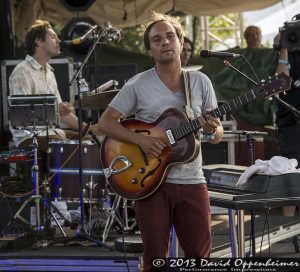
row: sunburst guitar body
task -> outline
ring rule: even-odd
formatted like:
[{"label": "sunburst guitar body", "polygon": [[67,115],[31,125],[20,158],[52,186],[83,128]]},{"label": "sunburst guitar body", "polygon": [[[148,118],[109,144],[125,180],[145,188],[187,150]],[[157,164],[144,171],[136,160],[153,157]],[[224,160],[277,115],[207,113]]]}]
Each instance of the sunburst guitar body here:
[{"label": "sunburst guitar body", "polygon": [[[166,178],[169,169],[175,163],[184,163],[193,159],[197,152],[198,143],[195,139],[194,133],[191,133],[178,141],[176,145],[165,148],[159,158],[148,159],[140,147],[134,144],[119,141],[108,137],[103,140],[101,151],[101,158],[103,169],[109,168],[112,162],[121,155],[124,159],[125,157],[131,165],[128,169],[112,175],[107,179],[112,189],[118,194],[125,198],[134,200],[144,198],[153,193]],[[170,128],[170,124],[180,126],[188,121],[185,115],[182,111],[175,109],[169,109],[162,114],[154,123],[147,123],[134,119],[122,121],[123,126],[135,132],[162,139],[165,143],[169,142],[165,131]],[[112,165],[113,170],[120,170],[124,168],[126,164],[122,159]]]}]

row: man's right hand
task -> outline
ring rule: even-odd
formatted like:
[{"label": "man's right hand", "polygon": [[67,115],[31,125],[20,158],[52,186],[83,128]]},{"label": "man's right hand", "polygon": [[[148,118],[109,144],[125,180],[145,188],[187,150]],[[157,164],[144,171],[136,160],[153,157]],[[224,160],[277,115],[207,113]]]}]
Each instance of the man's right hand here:
[{"label": "man's right hand", "polygon": [[138,139],[138,144],[142,149],[144,151],[148,158],[158,158],[161,154],[164,148],[168,147],[167,146],[162,140],[154,137],[142,135],[143,134],[139,134]]},{"label": "man's right hand", "polygon": [[74,109],[74,108],[70,103],[66,102],[63,102],[59,103],[59,115],[62,116],[66,116],[71,113]]}]

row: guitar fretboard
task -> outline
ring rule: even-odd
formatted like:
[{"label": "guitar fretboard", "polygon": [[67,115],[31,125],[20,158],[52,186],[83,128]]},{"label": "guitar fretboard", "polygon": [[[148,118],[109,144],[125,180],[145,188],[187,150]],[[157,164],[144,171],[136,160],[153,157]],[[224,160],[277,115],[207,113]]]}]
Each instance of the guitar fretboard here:
[{"label": "guitar fretboard", "polygon": [[[223,104],[219,107],[211,111],[212,112],[208,113],[214,117],[218,118],[224,115],[237,109],[246,104],[250,101],[254,100],[256,98],[255,94],[253,90],[251,90],[240,96],[235,98],[228,102]],[[195,131],[199,130],[201,127],[201,125],[197,117],[191,121],[187,123],[176,128],[173,128],[172,131],[174,137],[176,141]],[[262,88],[264,87],[259,87]]]},{"label": "guitar fretboard", "polygon": [[224,115],[237,109],[246,104],[250,101],[254,100],[256,97],[253,91],[254,90],[251,90],[240,96],[228,102],[223,104],[219,107],[211,111],[212,112],[208,113],[214,117],[218,118]]}]

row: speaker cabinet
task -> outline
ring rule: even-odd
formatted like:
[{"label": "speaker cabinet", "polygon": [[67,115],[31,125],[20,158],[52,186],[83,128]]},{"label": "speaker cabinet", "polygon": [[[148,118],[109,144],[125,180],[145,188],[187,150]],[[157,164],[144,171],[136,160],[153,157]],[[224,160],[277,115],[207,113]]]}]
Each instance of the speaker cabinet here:
[{"label": "speaker cabinet", "polygon": [[230,158],[228,148],[229,150],[229,146],[228,142],[223,141],[216,145],[207,143],[202,143],[202,151],[203,165],[218,164],[230,164],[229,160],[230,161],[232,161],[232,158]]},{"label": "speaker cabinet", "polygon": [[211,144],[207,142],[202,139],[201,144],[202,151],[203,165],[218,164],[235,164],[235,144],[236,140],[235,134],[231,134],[228,132],[236,130],[236,122],[232,120],[222,120],[222,125],[224,129],[224,134],[221,142],[217,144]]}]

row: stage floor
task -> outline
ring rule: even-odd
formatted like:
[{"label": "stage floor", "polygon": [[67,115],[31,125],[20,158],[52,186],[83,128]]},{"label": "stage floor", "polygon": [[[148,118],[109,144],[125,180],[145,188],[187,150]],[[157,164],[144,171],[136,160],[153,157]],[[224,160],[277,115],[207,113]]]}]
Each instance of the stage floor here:
[{"label": "stage floor", "polygon": [[[123,237],[117,224],[115,221],[112,227],[108,233],[105,243],[102,243],[101,236],[104,230],[98,230],[97,236],[88,235],[89,240],[76,238],[76,228],[62,227],[67,237],[66,239],[56,225],[55,229],[55,233],[51,239],[42,232],[35,237],[31,237],[26,235],[21,239],[9,243],[3,236],[0,242],[1,249],[0,254],[0,271],[138,271],[138,259],[141,254],[141,245],[137,227],[124,234],[127,252],[125,256],[120,243]],[[256,257],[281,257],[300,258],[300,254],[295,252],[295,248],[291,237],[296,234],[300,234],[300,218],[298,215],[294,217],[282,217],[275,211],[270,213],[267,219],[263,211],[257,211],[255,218],[256,248]],[[230,242],[229,222],[227,214],[214,214],[212,217],[212,231],[213,247],[211,257],[232,257]],[[246,255],[250,253],[249,242],[251,216],[245,214]],[[184,256],[179,246],[178,256]],[[173,246],[172,255],[176,254]],[[265,233],[263,237],[263,242],[261,237],[263,232]],[[89,241],[98,236],[94,241]],[[57,241],[64,241],[56,244]],[[115,243],[117,238],[119,243]]]}]

